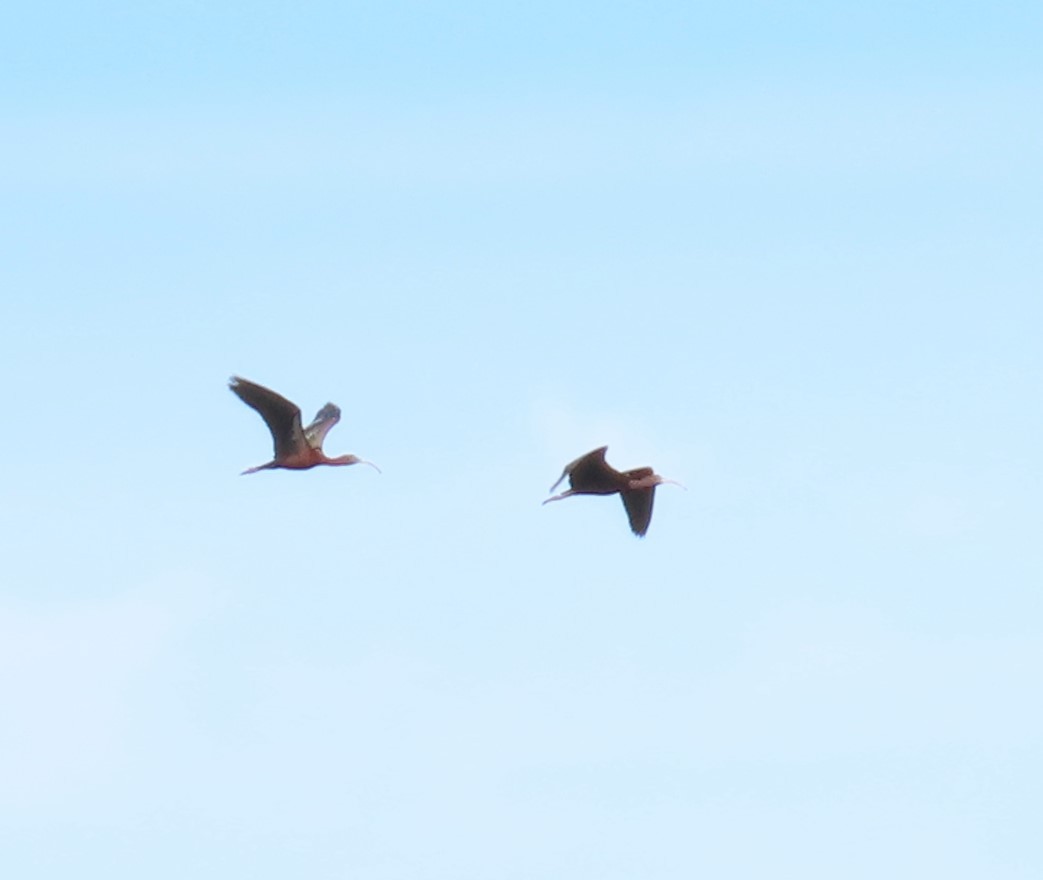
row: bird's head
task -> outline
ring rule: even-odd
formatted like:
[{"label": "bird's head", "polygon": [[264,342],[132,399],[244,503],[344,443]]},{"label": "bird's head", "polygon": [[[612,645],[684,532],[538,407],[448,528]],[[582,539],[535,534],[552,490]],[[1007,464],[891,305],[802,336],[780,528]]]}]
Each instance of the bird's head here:
[{"label": "bird's head", "polygon": [[380,469],[374,463],[360,458],[352,454],[346,454],[329,459],[326,464],[345,466],[357,464],[364,464],[368,465],[381,473]]},{"label": "bird's head", "polygon": [[685,486],[676,480],[669,479],[654,473],[648,476],[636,479],[632,479],[630,483],[630,488],[635,489],[642,489],[654,487],[658,485],[669,484],[675,485],[687,491]]}]

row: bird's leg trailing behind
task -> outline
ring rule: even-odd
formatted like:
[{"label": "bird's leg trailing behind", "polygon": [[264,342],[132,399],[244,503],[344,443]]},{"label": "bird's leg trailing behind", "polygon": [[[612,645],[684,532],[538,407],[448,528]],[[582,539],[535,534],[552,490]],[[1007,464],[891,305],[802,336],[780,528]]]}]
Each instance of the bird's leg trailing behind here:
[{"label": "bird's leg trailing behind", "polygon": [[[575,490],[570,489],[564,492],[544,500],[541,504],[544,505],[548,503],[566,498],[576,494]],[[551,489],[551,492],[561,481],[560,479]]]},{"label": "bird's leg trailing behind", "polygon": [[267,469],[272,469],[277,466],[274,461],[258,466],[253,467],[242,471],[240,475],[246,475],[255,473]]},{"label": "bird's leg trailing behind", "polygon": [[[568,475],[568,468],[566,468],[561,475],[550,488],[548,491],[552,492],[565,480]],[[557,497],[565,497],[563,495]],[[557,500],[555,499],[547,499],[550,500]]]}]

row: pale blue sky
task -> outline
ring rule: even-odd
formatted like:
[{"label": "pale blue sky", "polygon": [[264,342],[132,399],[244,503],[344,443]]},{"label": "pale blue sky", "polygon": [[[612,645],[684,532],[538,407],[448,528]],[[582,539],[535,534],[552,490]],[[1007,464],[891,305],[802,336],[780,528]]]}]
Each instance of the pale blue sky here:
[{"label": "pale blue sky", "polygon": [[[1043,361],[1042,11],[1038,4],[525,3],[165,3],[24,4],[0,28],[0,369],[7,397],[0,615],[0,843],[5,876],[24,878],[357,878],[361,880],[688,880],[692,878],[1038,878],[1043,872],[1037,820],[1043,775],[1041,668]],[[237,476],[271,453],[265,426],[225,388],[232,373],[270,385],[312,413],[330,399],[345,411],[326,450],[358,453],[382,466]],[[631,537],[618,499],[578,499],[540,507],[565,461],[604,443],[618,467],[649,465],[689,487],[660,489],[648,539]]]}]

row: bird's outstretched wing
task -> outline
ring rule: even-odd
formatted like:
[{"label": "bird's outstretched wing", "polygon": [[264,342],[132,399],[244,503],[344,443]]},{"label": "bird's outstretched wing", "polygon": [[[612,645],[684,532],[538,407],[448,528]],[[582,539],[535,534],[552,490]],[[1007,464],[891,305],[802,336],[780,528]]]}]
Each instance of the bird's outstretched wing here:
[{"label": "bird's outstretched wing", "polygon": [[585,481],[584,478],[596,474],[605,469],[612,470],[605,460],[605,455],[608,447],[604,446],[587,453],[566,465],[560,477],[552,486],[549,491],[553,492],[566,477],[570,477],[570,485],[574,486]]},{"label": "bird's outstretched wing", "polygon": [[327,403],[317,414],[314,419],[304,430],[305,439],[314,450],[321,450],[324,439],[328,432],[340,421],[341,411],[335,404]]},{"label": "bird's outstretched wing", "polygon": [[649,527],[653,508],[655,487],[653,486],[648,488],[623,490],[621,495],[633,533],[641,538],[645,535]]},{"label": "bird's outstretched wing", "polygon": [[301,411],[295,404],[268,388],[238,377],[231,377],[229,387],[241,400],[260,414],[266,423],[273,437],[276,460],[290,458],[299,453],[307,444],[302,428]]}]

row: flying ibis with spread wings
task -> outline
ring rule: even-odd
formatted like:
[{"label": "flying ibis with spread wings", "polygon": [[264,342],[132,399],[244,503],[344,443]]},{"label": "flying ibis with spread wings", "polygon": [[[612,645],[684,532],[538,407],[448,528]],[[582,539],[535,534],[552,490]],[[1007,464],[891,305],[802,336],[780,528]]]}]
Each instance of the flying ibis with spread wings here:
[{"label": "flying ibis with spread wings", "polygon": [[655,486],[666,483],[681,485],[675,481],[666,479],[654,473],[650,466],[621,472],[614,469],[604,460],[608,446],[603,446],[584,455],[567,465],[559,478],[549,491],[553,492],[567,476],[571,488],[546,500],[543,504],[575,495],[606,495],[620,493],[633,533],[642,538],[649,528],[653,506]]},{"label": "flying ibis with spread wings", "polygon": [[267,424],[274,440],[274,459],[268,463],[245,470],[244,475],[267,469],[283,468],[297,470],[309,469],[319,465],[344,466],[360,463],[367,464],[379,471],[376,465],[351,454],[329,457],[322,451],[322,444],[328,432],[340,420],[341,410],[335,405],[329,402],[318,412],[314,420],[306,427],[302,426],[301,410],[298,406],[270,389],[239,377],[231,377],[229,388],[246,404],[257,411]]}]

